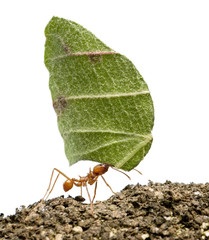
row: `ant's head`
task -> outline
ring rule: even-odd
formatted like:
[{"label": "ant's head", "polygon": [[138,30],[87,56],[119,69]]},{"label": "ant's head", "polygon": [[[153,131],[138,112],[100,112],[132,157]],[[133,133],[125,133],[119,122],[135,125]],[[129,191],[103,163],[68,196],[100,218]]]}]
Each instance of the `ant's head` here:
[{"label": "ant's head", "polygon": [[110,167],[115,170],[122,173],[128,177],[130,180],[130,177],[125,173],[116,168],[111,164],[109,164],[103,163],[105,164],[100,164],[96,165],[93,169],[93,173],[98,176],[101,175],[102,175],[108,171],[109,167]]},{"label": "ant's head", "polygon": [[93,168],[93,173],[96,175],[102,175],[107,172],[110,166],[113,166],[109,164],[99,164],[97,165]]}]

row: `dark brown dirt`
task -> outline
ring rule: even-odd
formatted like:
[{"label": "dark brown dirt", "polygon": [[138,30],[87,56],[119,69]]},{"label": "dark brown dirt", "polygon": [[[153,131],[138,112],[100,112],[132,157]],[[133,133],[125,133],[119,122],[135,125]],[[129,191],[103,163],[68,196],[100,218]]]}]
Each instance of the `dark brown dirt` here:
[{"label": "dark brown dirt", "polygon": [[45,207],[42,210],[30,211],[36,204],[32,205],[27,208],[23,207],[21,210],[17,210],[16,214],[5,218],[0,217],[0,239],[40,239],[49,240],[53,239],[57,240],[72,239],[121,239],[139,239],[143,240],[164,239],[174,240],[175,239],[187,239],[192,240],[205,239],[209,239],[209,183],[205,184],[190,184],[172,183],[168,181],[163,184],[150,182],[147,186],[135,185],[137,186],[129,185],[121,192],[106,201],[94,203],[94,209],[95,217],[91,215],[89,205],[81,203],[70,197],[67,198],[61,197],[49,200],[45,203]]}]

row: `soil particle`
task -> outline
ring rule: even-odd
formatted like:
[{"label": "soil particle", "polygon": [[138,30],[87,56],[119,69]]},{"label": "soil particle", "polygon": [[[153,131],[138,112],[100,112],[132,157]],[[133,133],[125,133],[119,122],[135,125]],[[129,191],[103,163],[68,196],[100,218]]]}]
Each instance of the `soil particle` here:
[{"label": "soil particle", "polygon": [[31,205],[27,208],[23,206],[19,209],[16,209],[16,214],[4,218],[0,213],[0,239],[10,239],[14,240],[25,239],[62,240],[73,239],[77,240],[116,239],[124,239],[131,240],[135,239],[144,240],[154,240],[163,239],[170,240],[189,239],[187,240],[209,239],[209,183],[203,184],[192,184],[172,183],[168,181],[163,184],[150,182],[147,186],[137,185],[128,185],[122,191],[103,202],[96,202],[94,205],[94,216],[91,215],[90,206],[72,198],[73,197],[64,198],[63,196],[46,201],[43,207],[34,209],[37,203]]}]

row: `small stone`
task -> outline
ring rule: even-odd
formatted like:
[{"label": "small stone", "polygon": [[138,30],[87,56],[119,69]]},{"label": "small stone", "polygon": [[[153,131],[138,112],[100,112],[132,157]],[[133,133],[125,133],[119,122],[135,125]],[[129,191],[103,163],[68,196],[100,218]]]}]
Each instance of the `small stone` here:
[{"label": "small stone", "polygon": [[63,235],[61,234],[56,234],[55,239],[56,240],[62,240],[63,239]]},{"label": "small stone", "polygon": [[109,234],[109,238],[111,238],[115,237],[115,233],[113,233],[112,230]]},{"label": "small stone", "polygon": [[152,226],[150,230],[150,232],[155,234],[159,232],[159,228],[157,227]]},{"label": "small stone", "polygon": [[57,199],[48,204],[52,207],[56,207],[55,206],[59,205],[59,200]]},{"label": "small stone", "polygon": [[61,211],[61,212],[65,210],[65,207],[62,205],[57,205],[55,208],[56,210]]},{"label": "small stone", "polygon": [[197,196],[202,194],[198,191],[197,191],[193,193],[195,194],[193,195],[197,195]]},{"label": "small stone", "polygon": [[202,228],[205,229],[207,229],[209,227],[209,223],[205,222],[202,223]]},{"label": "small stone", "polygon": [[170,216],[168,217],[164,216],[165,220],[169,221],[173,218]]},{"label": "small stone", "polygon": [[151,192],[154,192],[154,189],[150,187],[147,189]]},{"label": "small stone", "polygon": [[191,201],[191,202],[194,206],[198,206],[199,205],[198,201],[194,200]]},{"label": "small stone", "polygon": [[201,224],[202,224],[204,220],[202,216],[196,216],[194,219],[196,223]]},{"label": "small stone", "polygon": [[204,210],[203,208],[203,214],[209,216],[209,208],[205,208]]},{"label": "small stone", "polygon": [[165,236],[168,236],[170,234],[168,230],[164,230],[163,232],[162,230],[162,234]]},{"label": "small stone", "polygon": [[204,233],[206,237],[209,237],[209,230],[207,231],[204,232]]},{"label": "small stone", "polygon": [[0,213],[0,221],[3,220],[4,216],[4,214],[2,213]]},{"label": "small stone", "polygon": [[76,195],[75,200],[79,202],[84,202],[85,200],[85,198],[81,196],[77,196]]},{"label": "small stone", "polygon": [[74,232],[81,233],[83,232],[83,230],[80,226],[76,226],[72,229]]},{"label": "small stone", "polygon": [[46,235],[46,231],[41,231],[40,235],[42,236],[40,237],[45,237]]},{"label": "small stone", "polygon": [[161,200],[165,197],[164,196],[163,193],[159,191],[155,191],[154,195],[156,195],[154,196]]},{"label": "small stone", "polygon": [[25,220],[28,221],[33,222],[38,220],[39,218],[39,214],[35,213],[36,212],[31,212],[26,218]]},{"label": "small stone", "polygon": [[68,224],[64,226],[64,230],[67,234],[68,233],[72,230],[72,225]]},{"label": "small stone", "polygon": [[180,201],[182,198],[182,194],[177,192],[176,194],[176,191],[173,195],[173,200],[176,201]]},{"label": "small stone", "polygon": [[141,237],[143,240],[147,239],[148,237],[149,239],[149,234],[147,232],[146,234],[142,234]]},{"label": "small stone", "polygon": [[118,209],[116,205],[112,204],[109,206],[109,209],[112,211],[114,211]]}]

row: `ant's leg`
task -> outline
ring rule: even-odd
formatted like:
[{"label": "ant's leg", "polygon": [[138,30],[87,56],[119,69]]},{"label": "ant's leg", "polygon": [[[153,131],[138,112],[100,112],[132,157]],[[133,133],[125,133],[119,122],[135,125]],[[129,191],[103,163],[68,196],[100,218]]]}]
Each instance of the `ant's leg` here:
[{"label": "ant's leg", "polygon": [[[60,174],[59,172],[56,178],[52,188],[50,192],[49,191],[49,188],[50,189],[53,176],[54,172],[56,169],[54,168],[51,175],[49,185],[44,196],[41,200],[39,204],[35,207],[35,209],[42,205],[43,202],[46,196],[46,194],[48,199],[48,197],[54,187],[55,184]],[[49,193],[48,196],[47,193],[49,192]]]},{"label": "ant's leg", "polygon": [[[69,180],[71,180],[70,178],[66,176],[66,175],[56,168],[54,168],[51,175],[49,185],[45,194],[41,201],[37,206],[38,207],[42,204],[46,196],[46,200],[48,198],[53,189],[58,178],[60,174],[62,175]],[[49,190],[51,186],[52,179],[53,177],[54,171],[57,171],[58,173],[58,174],[50,191],[49,193]],[[47,194],[48,192],[48,196]]]},{"label": "ant's leg", "polygon": [[46,195],[45,202],[47,200],[53,189],[60,174],[59,172],[58,174],[51,189],[47,196]]},{"label": "ant's leg", "polygon": [[81,186],[81,198],[82,196],[82,184]]},{"label": "ant's leg", "polygon": [[[42,202],[43,202],[51,186],[51,184],[54,172],[56,169],[54,168],[51,175],[49,185],[45,194],[41,201]],[[60,172],[57,176],[56,180],[54,181],[56,182],[60,174]],[[53,186],[54,188],[54,183]],[[48,196],[47,195],[47,197],[48,197]]]},{"label": "ant's leg", "polygon": [[94,200],[95,199],[97,187],[97,180],[95,184],[94,195],[92,201],[92,205]]},{"label": "ant's leg", "polygon": [[89,199],[90,203],[91,211],[92,216],[94,216],[93,209],[93,203],[92,203],[90,195],[88,189],[87,185],[85,186],[86,188]]},{"label": "ant's leg", "polygon": [[106,181],[102,175],[101,176],[102,178],[105,183],[110,189],[112,192],[112,193],[116,194],[112,189],[108,183]]}]

